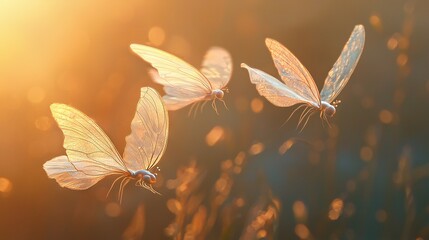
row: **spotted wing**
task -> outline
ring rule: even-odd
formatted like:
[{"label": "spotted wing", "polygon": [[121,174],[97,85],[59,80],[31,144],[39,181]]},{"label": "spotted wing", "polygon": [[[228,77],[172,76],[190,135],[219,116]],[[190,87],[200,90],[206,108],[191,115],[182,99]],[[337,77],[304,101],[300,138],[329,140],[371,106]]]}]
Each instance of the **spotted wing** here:
[{"label": "spotted wing", "polygon": [[[52,104],[50,107],[53,116],[64,135],[64,141],[63,145],[66,150],[67,159],[62,157],[53,159],[45,164],[45,169],[49,177],[54,177],[61,186],[67,186],[68,188],[77,189],[89,186],[107,175],[125,173],[127,169],[116,149],[108,137],[98,125],[90,118],[81,112],[65,104]],[[70,181],[72,177],[76,177],[76,181]],[[71,171],[76,171],[76,173],[71,173]],[[79,181],[81,185],[77,184]]]},{"label": "spotted wing", "polygon": [[365,39],[365,31],[363,25],[356,25],[350,37],[344,47],[339,58],[338,58],[333,67],[329,72],[327,77],[325,80],[324,86],[321,92],[321,99],[329,103],[333,101],[341,91],[347,83],[351,76],[355,68],[363,50]]},{"label": "spotted wing", "polygon": [[272,58],[282,80],[294,93],[298,94],[301,98],[305,99],[309,102],[316,103],[320,106],[320,96],[316,85],[313,79],[308,71],[292,53],[285,47],[281,44],[275,40],[267,38],[265,42],[267,47],[271,53]]},{"label": "spotted wing", "polygon": [[197,99],[201,99],[208,94],[210,94],[213,88],[210,82],[202,73],[192,66],[179,58],[161,50],[143,45],[135,44],[131,44],[132,51],[151,64],[158,71],[159,77],[155,77],[153,80],[158,83],[163,85],[167,97],[172,99],[175,101],[166,101],[167,108],[170,110],[175,110],[192,103]]},{"label": "spotted wing", "polygon": [[141,95],[134,118],[131,123],[131,134],[126,137],[126,145],[124,153],[124,160],[127,168],[134,171],[150,169],[156,165],[161,158],[165,150],[167,142],[169,125],[168,114],[166,109],[159,94],[152,88],[145,87],[141,89]]},{"label": "spotted wing", "polygon": [[46,162],[43,167],[47,174],[49,178],[55,179],[60,186],[75,190],[83,190],[87,189],[95,184],[99,181],[104,178],[104,175],[100,175],[96,176],[92,175],[88,175],[76,169],[76,168],[69,160],[64,154],[63,156],[59,156],[52,159]]},{"label": "spotted wing", "polygon": [[313,102],[303,97],[294,91],[294,89],[287,85],[286,85],[279,80],[264,72],[260,70],[250,67],[242,62],[241,67],[245,68],[248,70],[251,82],[256,85],[256,88],[260,95],[264,96],[265,98],[273,104],[280,107],[286,107],[301,103],[307,103],[317,107],[317,102]]},{"label": "spotted wing", "polygon": [[214,89],[221,89],[225,87],[229,81],[231,77],[232,71],[232,59],[228,51],[222,48],[218,47],[211,47],[207,52],[202,63],[202,67],[200,70],[203,75],[210,81]]}]

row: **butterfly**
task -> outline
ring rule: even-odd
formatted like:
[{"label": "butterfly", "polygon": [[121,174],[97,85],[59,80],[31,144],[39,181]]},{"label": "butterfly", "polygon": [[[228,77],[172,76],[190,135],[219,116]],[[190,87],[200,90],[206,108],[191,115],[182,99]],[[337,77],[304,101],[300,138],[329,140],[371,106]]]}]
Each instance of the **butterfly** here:
[{"label": "butterfly", "polygon": [[198,70],[188,63],[173,55],[158,49],[143,45],[135,44],[131,44],[130,47],[133,52],[152,65],[157,71],[152,69],[149,73],[154,81],[164,86],[164,90],[166,94],[163,98],[168,110],[177,110],[195,102],[189,111],[189,115],[193,109],[198,110],[198,104],[202,103],[199,110],[201,110],[208,101],[212,101],[212,107],[218,115],[218,112],[215,101],[217,99],[221,101],[226,105],[223,99],[224,93],[229,91],[226,87],[231,77],[232,71],[232,60],[230,54],[225,49],[218,47],[211,47],[207,52],[203,60],[201,69]]},{"label": "butterfly", "polygon": [[63,104],[54,103],[50,107],[53,116],[65,136],[63,145],[66,150],[66,155],[56,157],[46,162],[43,167],[49,178],[55,179],[60,186],[75,190],[85,190],[92,186],[105,177],[111,175],[119,175],[113,182],[107,194],[109,194],[116,182],[120,180],[118,198],[121,203],[124,187],[132,180],[136,180],[136,185],[147,189],[154,193],[158,193],[151,187],[157,180],[156,173],[151,172],[162,156],[167,145],[169,119],[167,111],[159,94],[153,88],[143,87],[135,115],[131,123],[131,134],[126,137],[126,145],[123,159],[111,141],[101,128],[89,117],[73,107]]},{"label": "butterfly", "polygon": [[[316,111],[320,111],[320,117],[329,124],[327,117],[331,117],[336,113],[336,108],[340,102],[339,100],[335,101],[334,100],[345,86],[350,78],[352,73],[355,68],[360,57],[363,49],[365,38],[365,31],[363,25],[357,25],[352,32],[339,57],[328,74],[322,90],[319,94],[316,84],[308,71],[288,49],[273,39],[267,38],[265,42],[267,47],[271,53],[275,65],[283,82],[283,83],[274,77],[260,70],[250,67],[242,62],[241,67],[248,69],[251,82],[256,85],[257,91],[269,101],[276,106],[285,107],[301,104],[291,115],[302,106],[306,107],[301,114],[298,126],[303,123],[302,130],[307,123],[311,115]],[[307,117],[306,121],[303,120]]]}]

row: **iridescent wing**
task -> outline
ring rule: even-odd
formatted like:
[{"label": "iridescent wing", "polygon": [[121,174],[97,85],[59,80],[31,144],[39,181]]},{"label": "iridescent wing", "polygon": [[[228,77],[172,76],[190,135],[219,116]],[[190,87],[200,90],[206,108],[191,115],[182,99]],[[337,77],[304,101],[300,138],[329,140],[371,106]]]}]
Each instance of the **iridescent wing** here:
[{"label": "iridescent wing", "polygon": [[333,101],[341,91],[347,83],[351,76],[355,68],[363,50],[365,39],[365,31],[363,25],[356,25],[351,35],[343,49],[340,56],[335,63],[333,67],[329,72],[327,77],[325,80],[324,86],[321,92],[321,99],[329,103]]},{"label": "iridescent wing", "polygon": [[66,155],[56,157],[51,160],[46,162],[43,167],[47,174],[49,178],[55,179],[60,186],[75,190],[83,190],[87,189],[95,184],[99,181],[104,178],[104,175],[94,176],[90,175],[86,175],[86,174],[76,169],[74,165],[68,160]]},{"label": "iridescent wing", "polygon": [[159,77],[155,77],[154,81],[163,85],[167,97],[175,99],[179,99],[180,104],[176,105],[171,102],[166,102],[168,110],[174,110],[192,103],[199,98],[204,97],[212,92],[213,88],[210,82],[202,73],[192,66],[179,58],[161,50],[143,45],[135,44],[131,44],[131,49],[144,60],[150,63],[158,71]]},{"label": "iridescent wing", "polygon": [[221,89],[226,86],[229,81],[231,77],[232,71],[232,60],[229,52],[222,48],[218,47],[211,47],[207,52],[204,57],[202,64],[202,68],[200,70],[203,75],[210,81],[213,88],[216,89]]},{"label": "iridescent wing", "polygon": [[271,53],[274,63],[283,82],[295,93],[309,102],[317,103],[320,107],[320,96],[316,85],[313,79],[308,71],[292,53],[285,47],[278,42],[272,39],[267,38],[265,42],[267,47]]},{"label": "iridescent wing", "polygon": [[[63,145],[66,150],[67,158],[59,157],[47,162],[45,169],[49,177],[54,177],[61,185],[67,185],[68,188],[77,189],[90,186],[105,176],[113,174],[121,174],[128,171],[115,147],[107,136],[97,124],[90,118],[81,112],[71,107],[64,104],[51,104],[51,113],[64,134],[64,141]],[[78,177],[75,182],[69,179],[75,176]],[[61,170],[61,164],[65,165]],[[76,171],[76,173],[71,172]]]},{"label": "iridescent wing", "polygon": [[164,153],[167,142],[169,125],[168,114],[166,109],[159,94],[152,88],[145,87],[141,89],[141,95],[134,118],[131,123],[131,134],[126,137],[126,145],[124,153],[124,160],[127,168],[134,171],[141,170],[149,170],[156,165]]},{"label": "iridescent wing", "polygon": [[307,103],[316,107],[318,107],[318,102],[313,102],[303,97],[294,91],[296,90],[287,85],[283,84],[281,81],[262,71],[257,69],[252,68],[242,62],[241,67],[245,68],[248,70],[251,82],[256,85],[256,88],[260,95],[264,96],[268,100],[273,104],[280,107],[286,107],[301,103]]}]

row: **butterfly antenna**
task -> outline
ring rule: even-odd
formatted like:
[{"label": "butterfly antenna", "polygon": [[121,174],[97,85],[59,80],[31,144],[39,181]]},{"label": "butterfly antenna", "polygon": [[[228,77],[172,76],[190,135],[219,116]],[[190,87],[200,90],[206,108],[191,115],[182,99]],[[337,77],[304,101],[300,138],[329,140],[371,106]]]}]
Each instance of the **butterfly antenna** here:
[{"label": "butterfly antenna", "polygon": [[120,176],[115,179],[110,187],[106,196],[106,199],[108,197],[110,193],[113,188],[113,187],[117,181],[123,177],[124,177],[126,176],[122,175]]},{"label": "butterfly antenna", "polygon": [[282,127],[288,122],[297,110],[304,106],[305,106],[307,105],[303,104],[299,106],[294,110],[293,111],[289,117],[287,119],[281,126]]}]

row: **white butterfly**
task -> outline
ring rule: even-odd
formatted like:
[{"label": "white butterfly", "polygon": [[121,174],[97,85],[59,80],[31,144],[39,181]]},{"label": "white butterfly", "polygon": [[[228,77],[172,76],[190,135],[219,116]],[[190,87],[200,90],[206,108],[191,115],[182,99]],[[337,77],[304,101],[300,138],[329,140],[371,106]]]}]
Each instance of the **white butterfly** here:
[{"label": "white butterfly", "polygon": [[48,177],[55,179],[60,186],[75,190],[84,190],[92,186],[105,177],[111,175],[119,175],[111,185],[109,193],[116,182],[120,180],[118,200],[121,201],[124,188],[132,179],[137,180],[136,185],[157,193],[152,186],[156,181],[156,174],[150,172],[161,158],[165,150],[168,136],[168,114],[160,96],[154,89],[145,87],[141,89],[141,94],[135,115],[131,123],[131,134],[126,137],[126,145],[123,159],[119,154],[112,142],[99,126],[90,118],[83,113],[65,104],[51,104],[51,110],[52,114],[65,136],[63,145],[67,155],[59,156],[54,158],[43,165]]},{"label": "white butterfly", "polygon": [[[133,51],[144,60],[150,63],[157,71],[153,70],[149,72],[155,82],[163,85],[166,94],[163,98],[168,110],[176,110],[193,103],[199,103],[203,102],[201,109],[208,101],[212,100],[212,106],[218,114],[215,100],[218,99],[224,103],[223,99],[224,95],[224,91],[228,92],[226,86],[231,77],[232,71],[232,62],[230,54],[224,49],[219,47],[213,47],[208,50],[202,63],[202,67],[199,71],[191,65],[177,57],[158,49],[143,45],[135,44],[129,45]],[[190,110],[198,108],[197,104],[194,104]]]},{"label": "white butterfly", "polygon": [[335,114],[337,105],[340,101],[333,101],[345,86],[357,64],[363,49],[365,38],[365,33],[363,25],[356,25],[349,39],[343,49],[340,56],[329,73],[325,81],[324,86],[320,94],[313,79],[308,71],[290,51],[275,40],[267,38],[265,42],[270,51],[275,65],[284,83],[260,70],[252,68],[242,62],[241,67],[246,68],[249,72],[251,82],[256,85],[257,91],[274,105],[281,107],[288,107],[297,104],[303,104],[294,111],[305,105],[306,109],[302,113],[298,125],[302,123],[306,116],[308,117],[303,126],[303,129],[314,110],[320,111],[320,117],[324,119],[329,123],[326,116],[332,117]]}]

